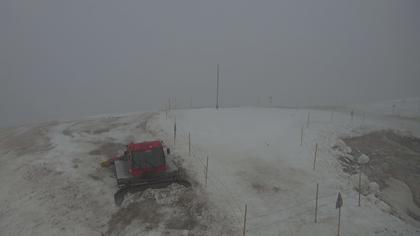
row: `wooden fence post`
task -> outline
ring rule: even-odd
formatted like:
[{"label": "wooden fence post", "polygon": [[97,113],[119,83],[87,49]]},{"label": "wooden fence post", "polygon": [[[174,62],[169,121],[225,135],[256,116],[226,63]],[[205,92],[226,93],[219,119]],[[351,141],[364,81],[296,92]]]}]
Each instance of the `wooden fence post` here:
[{"label": "wooden fence post", "polygon": [[189,156],[191,156],[191,136],[189,131],[188,135],[189,147]]},{"label": "wooden fence post", "polygon": [[316,189],[316,199],[315,214],[315,223],[317,223],[317,218],[318,204],[318,199],[319,189],[319,185],[317,182]]},{"label": "wooden fence post", "polygon": [[340,209],[339,210],[338,223],[337,235],[340,236],[340,232],[341,220],[341,208],[343,205],[343,200],[341,196],[341,194],[339,191],[337,198],[336,204],[336,208]]},{"label": "wooden fence post", "polygon": [[174,141],[173,139],[174,143],[174,149],[176,145],[176,116],[174,119]]},{"label": "wooden fence post", "polygon": [[314,155],[314,156],[313,170],[315,170],[316,161],[318,148],[318,144],[316,143]]},{"label": "wooden fence post", "polygon": [[341,220],[341,206],[339,209],[338,225],[338,230],[337,235],[340,236],[340,232]]},{"label": "wooden fence post", "polygon": [[207,187],[208,179],[208,164],[209,158],[207,155],[206,161],[205,176],[205,187]]},{"label": "wooden fence post", "polygon": [[243,230],[243,236],[245,236],[246,232],[246,227],[247,213],[247,204],[245,204],[245,211],[244,215]]},{"label": "wooden fence post", "polygon": [[359,188],[358,203],[359,208],[361,205],[361,190],[362,192],[361,187],[361,175],[362,173],[360,169],[359,176]]}]

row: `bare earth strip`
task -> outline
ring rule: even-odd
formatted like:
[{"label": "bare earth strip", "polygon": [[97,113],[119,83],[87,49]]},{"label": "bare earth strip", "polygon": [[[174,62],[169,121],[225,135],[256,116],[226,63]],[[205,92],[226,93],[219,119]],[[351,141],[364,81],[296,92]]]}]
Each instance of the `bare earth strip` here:
[{"label": "bare earth strip", "polygon": [[[420,139],[412,136],[405,136],[390,130],[383,130],[370,133],[362,136],[346,138],[342,140],[351,148],[351,155],[356,158],[365,153],[369,158],[369,162],[362,167],[362,171],[369,179],[369,181],[373,181],[379,184],[381,191],[378,196],[393,207],[396,213],[416,225],[420,225],[420,143]],[[347,172],[354,174],[356,173],[356,169],[360,167],[357,161],[342,158],[343,163]]]}]

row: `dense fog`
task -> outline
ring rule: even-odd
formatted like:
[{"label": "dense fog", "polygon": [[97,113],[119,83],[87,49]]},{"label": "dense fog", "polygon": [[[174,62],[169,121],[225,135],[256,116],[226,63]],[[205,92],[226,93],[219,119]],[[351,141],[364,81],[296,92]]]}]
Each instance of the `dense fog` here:
[{"label": "dense fog", "polygon": [[0,126],[5,127],[26,123],[62,119],[70,119],[97,114],[120,113],[164,108],[170,99],[179,107],[216,106],[216,65],[220,64],[220,102],[222,107],[263,105],[280,106],[342,105],[374,102],[380,100],[420,96],[420,0],[356,0],[348,1],[326,0],[248,1],[238,0],[190,1],[76,0],[68,1],[46,0],[1,0],[0,5]]}]

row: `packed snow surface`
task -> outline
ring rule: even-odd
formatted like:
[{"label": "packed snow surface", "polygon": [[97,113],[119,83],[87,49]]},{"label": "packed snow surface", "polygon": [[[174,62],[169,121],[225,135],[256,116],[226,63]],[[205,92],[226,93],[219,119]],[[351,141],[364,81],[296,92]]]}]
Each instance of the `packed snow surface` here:
[{"label": "packed snow surface", "polygon": [[[337,160],[338,155],[346,155],[349,150],[341,152],[331,147],[340,144],[339,137],[344,136],[360,135],[376,129],[397,129],[403,132],[419,133],[419,124],[411,120],[404,123],[378,119],[349,113],[311,110],[256,108],[232,108],[221,109],[178,110],[169,114],[162,113],[152,124],[169,143],[175,143],[175,150],[186,158],[186,168],[194,170],[196,178],[205,186],[205,168],[208,156],[208,178],[207,189],[210,199],[223,206],[239,226],[243,223],[245,205],[247,205],[247,216],[246,225],[247,235],[333,235],[337,233],[338,211],[335,207],[338,191],[342,194],[344,202],[341,217],[342,221],[341,228],[343,235],[419,235],[419,229],[390,214],[391,210],[389,206],[372,195],[362,197],[361,207],[358,207],[358,194],[353,177],[343,172]],[[319,193],[317,223],[315,223],[315,201],[317,184],[319,184]],[[189,158],[188,134],[191,138],[192,153]],[[177,134],[175,142],[173,135],[175,121]],[[314,171],[315,148],[317,152]]]}]

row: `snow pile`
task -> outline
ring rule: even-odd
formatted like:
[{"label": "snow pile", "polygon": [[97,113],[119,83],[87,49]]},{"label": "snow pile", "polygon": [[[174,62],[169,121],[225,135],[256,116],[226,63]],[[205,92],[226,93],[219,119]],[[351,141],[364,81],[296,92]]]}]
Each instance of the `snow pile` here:
[{"label": "snow pile", "polygon": [[[208,226],[211,219],[208,213],[205,198],[198,197],[191,188],[187,188],[181,185],[173,184],[166,188],[160,189],[148,189],[143,192],[128,194],[119,211],[111,216],[110,225],[113,227],[108,228],[107,234],[140,235],[195,235],[206,234],[206,232],[211,232],[211,227]],[[136,222],[127,224],[126,220]]]},{"label": "snow pile", "polygon": [[374,182],[370,182],[369,185],[369,192],[372,194],[377,195],[379,192],[380,188],[378,183]]},{"label": "snow pile", "polygon": [[369,158],[367,155],[363,154],[360,156],[359,156],[357,160],[360,165],[363,165],[368,163],[370,159]]}]

